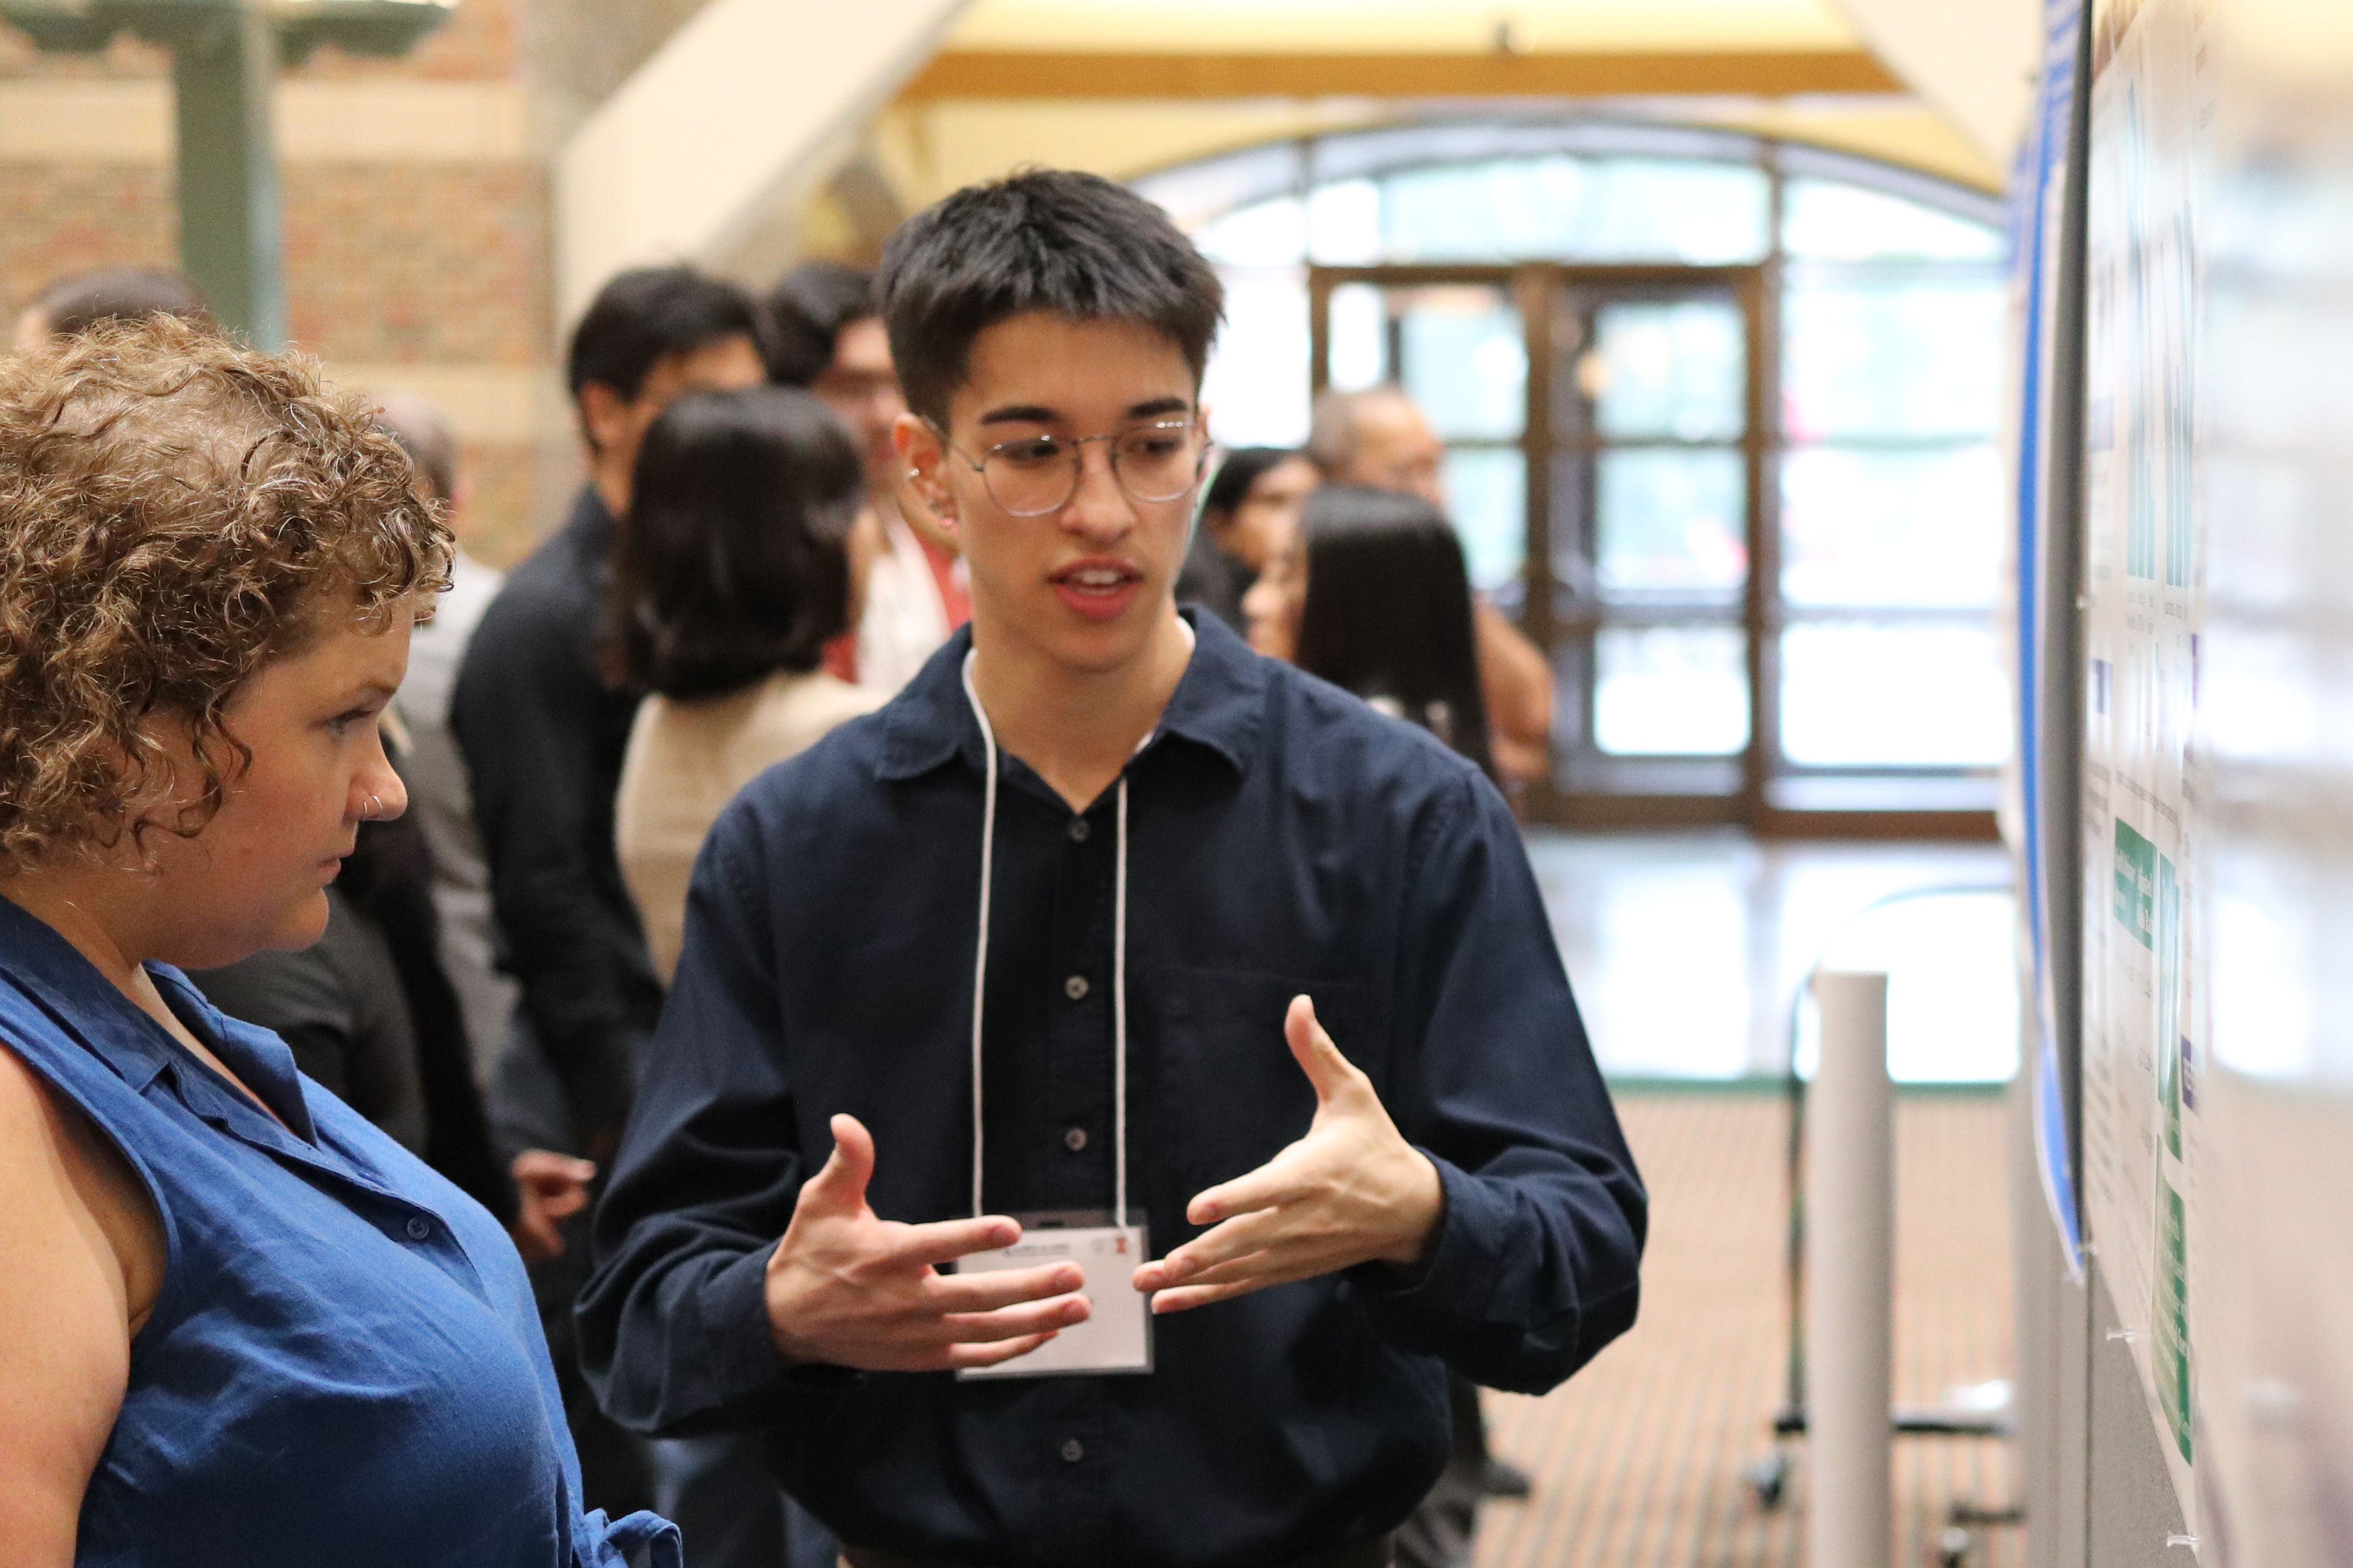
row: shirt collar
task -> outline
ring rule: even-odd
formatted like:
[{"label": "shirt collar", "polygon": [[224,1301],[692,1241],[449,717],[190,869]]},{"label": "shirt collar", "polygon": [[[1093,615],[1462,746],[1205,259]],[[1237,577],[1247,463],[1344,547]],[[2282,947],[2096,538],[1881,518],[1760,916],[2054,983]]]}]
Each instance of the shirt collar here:
[{"label": "shirt collar", "polygon": [[[123,995],[83,954],[47,922],[6,899],[0,899],[0,974],[97,1055],[134,1091],[143,1092],[167,1068],[179,1066],[181,1052],[158,1025]],[[227,1018],[176,968],[151,963],[147,972],[177,1014],[216,1056],[268,1102],[281,1121],[306,1142],[315,1137],[290,1049],[272,1034]],[[258,1124],[268,1122],[250,1104],[208,1073],[203,1075],[215,1098]],[[180,1082],[181,1099],[190,1100],[189,1087]]]},{"label": "shirt collar", "polygon": [[[1180,610],[1196,633],[1196,646],[1183,678],[1163,711],[1150,750],[1170,736],[1193,742],[1224,758],[1238,773],[1247,773],[1262,725],[1268,663],[1214,616]],[[983,763],[979,731],[963,690],[960,671],[972,637],[969,626],[957,629],[881,716],[883,733],[879,775],[888,783],[920,777],[959,753],[977,770]]]},{"label": "shirt collar", "polygon": [[7,899],[0,899],[0,974],[69,1034],[78,1037],[134,1090],[143,1090],[173,1059],[171,1050],[158,1027],[127,1000],[80,952],[47,922]]}]

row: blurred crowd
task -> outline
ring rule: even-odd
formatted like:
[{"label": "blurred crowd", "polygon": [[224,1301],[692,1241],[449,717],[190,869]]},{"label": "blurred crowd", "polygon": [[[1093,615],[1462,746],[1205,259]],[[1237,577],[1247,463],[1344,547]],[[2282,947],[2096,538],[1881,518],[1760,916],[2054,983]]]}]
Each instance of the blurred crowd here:
[{"label": "blurred crowd", "polygon": [[[509,574],[457,552],[435,615],[421,625],[385,731],[412,805],[407,814],[365,823],[336,883],[325,937],[302,952],[266,951],[191,977],[227,1015],[275,1030],[308,1074],[505,1221],[528,1262],[593,1501],[616,1512],[653,1507],[685,1525],[699,1563],[830,1563],[833,1543],[776,1489],[749,1436],[640,1440],[600,1415],[574,1353],[572,1304],[586,1276],[589,1199],[617,1147],[683,936],[690,874],[712,820],[752,778],[893,697],[972,614],[957,539],[918,499],[892,436],[906,407],[869,272],[818,261],[794,268],[763,297],[684,267],[632,270],[607,283],[572,332],[565,362],[586,477],[563,521]],[[1252,645],[1433,733],[1511,794],[1545,775],[1553,689],[1542,654],[1471,588],[1445,502],[1442,443],[1401,388],[1387,385],[1319,396],[1303,450],[1247,447],[1216,455],[1176,595],[1190,615],[1219,617]],[[42,355],[100,323],[165,314],[207,327],[205,303],[185,277],[157,268],[111,268],[58,280],[25,306],[14,333],[18,354]],[[1456,1380],[1456,1466],[1398,1544],[1409,1563],[1461,1563],[1479,1498],[1525,1492],[1525,1479],[1485,1454],[1473,1393]],[[429,402],[406,394],[383,397],[377,421],[411,459],[416,496],[462,530],[470,488],[457,432]]]}]

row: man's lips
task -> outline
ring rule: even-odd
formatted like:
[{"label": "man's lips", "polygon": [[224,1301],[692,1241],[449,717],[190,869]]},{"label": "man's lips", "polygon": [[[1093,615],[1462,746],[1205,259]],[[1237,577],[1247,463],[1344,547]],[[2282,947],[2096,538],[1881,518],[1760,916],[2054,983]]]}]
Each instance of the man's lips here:
[{"label": "man's lips", "polygon": [[1050,574],[1049,580],[1064,604],[1088,618],[1109,619],[1124,610],[1145,576],[1140,569],[1126,562],[1097,560],[1075,563]]}]

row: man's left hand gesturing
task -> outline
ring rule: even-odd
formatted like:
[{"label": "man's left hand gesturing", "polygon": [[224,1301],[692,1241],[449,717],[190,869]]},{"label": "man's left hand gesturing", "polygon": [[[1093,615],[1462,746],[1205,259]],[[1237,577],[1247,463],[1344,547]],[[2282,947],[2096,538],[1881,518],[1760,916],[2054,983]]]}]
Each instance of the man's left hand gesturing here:
[{"label": "man's left hand gesturing", "polygon": [[1133,1274],[1134,1288],[1154,1295],[1154,1313],[1181,1311],[1269,1286],[1302,1280],[1376,1260],[1410,1269],[1425,1261],[1436,1237],[1444,1203],[1437,1168],[1401,1137],[1366,1075],[1345,1058],[1317,1022],[1309,997],[1293,998],[1283,1026],[1290,1048],[1314,1088],[1318,1107],[1307,1133],[1258,1169],[1198,1194],[1187,1206],[1190,1223],[1215,1227]]}]

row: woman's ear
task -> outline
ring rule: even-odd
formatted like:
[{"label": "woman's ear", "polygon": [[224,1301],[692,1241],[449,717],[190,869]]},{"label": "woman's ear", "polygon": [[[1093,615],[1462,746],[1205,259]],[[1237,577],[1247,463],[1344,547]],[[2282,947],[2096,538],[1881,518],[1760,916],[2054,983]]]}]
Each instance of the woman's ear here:
[{"label": "woman's ear", "polygon": [[954,498],[942,469],[947,452],[938,431],[927,421],[914,414],[901,414],[892,427],[892,444],[902,464],[907,489],[941,528],[953,531],[958,524]]}]

